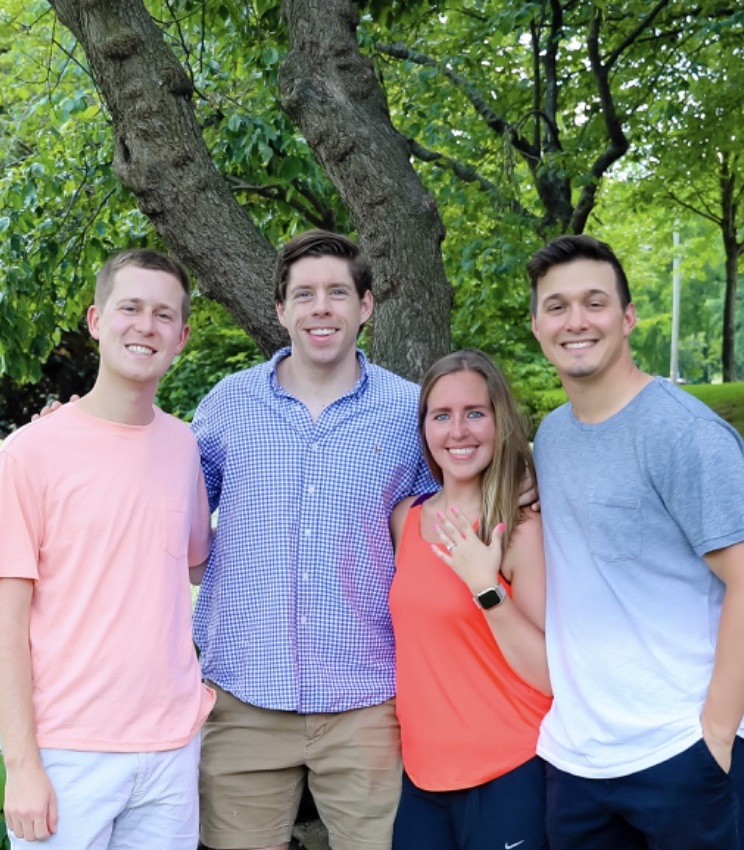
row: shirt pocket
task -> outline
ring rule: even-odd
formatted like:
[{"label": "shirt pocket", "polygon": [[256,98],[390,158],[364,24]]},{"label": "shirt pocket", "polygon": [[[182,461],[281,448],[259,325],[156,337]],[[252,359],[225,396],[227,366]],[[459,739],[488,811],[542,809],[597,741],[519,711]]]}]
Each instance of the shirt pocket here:
[{"label": "shirt pocket", "polygon": [[642,527],[641,502],[637,499],[612,498],[603,500],[589,500],[587,507],[587,520],[585,531],[592,554],[596,557],[607,561],[630,560],[639,557],[641,550]]},{"label": "shirt pocket", "polygon": [[183,559],[187,557],[189,542],[189,529],[187,521],[187,512],[181,502],[173,499],[165,499],[165,549],[168,555],[176,559]]}]

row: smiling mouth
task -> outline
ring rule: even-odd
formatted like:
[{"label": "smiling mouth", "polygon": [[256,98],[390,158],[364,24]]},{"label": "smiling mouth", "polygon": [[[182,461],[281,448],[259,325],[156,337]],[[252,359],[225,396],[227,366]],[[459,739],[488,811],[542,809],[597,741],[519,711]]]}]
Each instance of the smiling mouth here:
[{"label": "smiling mouth", "polygon": [[597,342],[594,340],[585,341],[569,342],[562,343],[562,347],[570,351],[586,349],[593,346]]},{"label": "smiling mouth", "polygon": [[152,355],[155,353],[154,349],[146,346],[133,344],[126,345],[127,350],[132,353],[146,355]]},{"label": "smiling mouth", "polygon": [[477,447],[466,447],[464,448],[448,448],[447,450],[450,454],[456,458],[466,458],[472,456],[475,452]]},{"label": "smiling mouth", "polygon": [[337,329],[333,328],[315,328],[308,331],[311,336],[318,337],[327,337],[331,336],[337,332]]}]

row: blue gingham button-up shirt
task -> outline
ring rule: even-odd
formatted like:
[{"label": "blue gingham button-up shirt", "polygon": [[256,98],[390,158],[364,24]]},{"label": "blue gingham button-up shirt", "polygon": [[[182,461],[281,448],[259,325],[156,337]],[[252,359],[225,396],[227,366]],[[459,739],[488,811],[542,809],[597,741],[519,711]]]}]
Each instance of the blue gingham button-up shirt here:
[{"label": "blue gingham button-up shirt", "polygon": [[387,596],[395,569],[389,528],[390,513],[400,498],[436,489],[419,448],[416,420],[418,386],[372,364],[358,351],[361,376],[353,390],[328,406],[314,423],[306,407],[278,384],[276,364],[291,352],[284,348],[269,362],[221,380],[199,405],[192,426],[198,440],[212,509],[219,508],[217,533],[195,611],[195,640],[200,649],[204,675],[241,700],[261,707],[305,713],[336,712],[377,704],[395,695],[394,644]]}]

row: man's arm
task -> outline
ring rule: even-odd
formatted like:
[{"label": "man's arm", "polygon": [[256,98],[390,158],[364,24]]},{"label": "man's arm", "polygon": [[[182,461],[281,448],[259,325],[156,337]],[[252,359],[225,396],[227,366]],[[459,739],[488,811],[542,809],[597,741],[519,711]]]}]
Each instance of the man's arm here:
[{"label": "man's arm", "polygon": [[7,776],[4,811],[7,824],[16,837],[30,841],[46,838],[56,832],[58,819],[56,795],[42,764],[36,740],[32,698],[32,678],[29,636],[29,622],[33,585],[29,579],[0,578],[0,719],[0,735],[2,739]]},{"label": "man's arm", "polygon": [[[190,583],[196,586],[200,585],[207,567],[214,531],[216,516],[210,515],[209,505],[203,471],[199,468],[194,508],[191,527],[189,546],[189,573]],[[193,554],[198,553],[195,560]]]},{"label": "man's arm", "polygon": [[744,644],[744,542],[708,553],[705,559],[710,568],[726,585],[720,620],[713,671],[701,716],[704,739],[714,757],[727,773],[730,768],[733,743],[744,713],[744,666],[741,655]]},{"label": "man's arm", "polygon": [[198,565],[189,568],[189,577],[191,585],[198,586],[201,584],[208,562],[206,559],[205,561]]}]

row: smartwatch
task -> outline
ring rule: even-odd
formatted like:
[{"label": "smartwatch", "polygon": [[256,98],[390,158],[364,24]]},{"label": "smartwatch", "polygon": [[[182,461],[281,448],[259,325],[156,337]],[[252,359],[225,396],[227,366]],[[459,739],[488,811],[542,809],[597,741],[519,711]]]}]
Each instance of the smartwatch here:
[{"label": "smartwatch", "polygon": [[497,607],[503,603],[507,595],[503,585],[499,584],[485,589],[474,596],[473,598],[476,604],[483,610],[490,610]]}]

